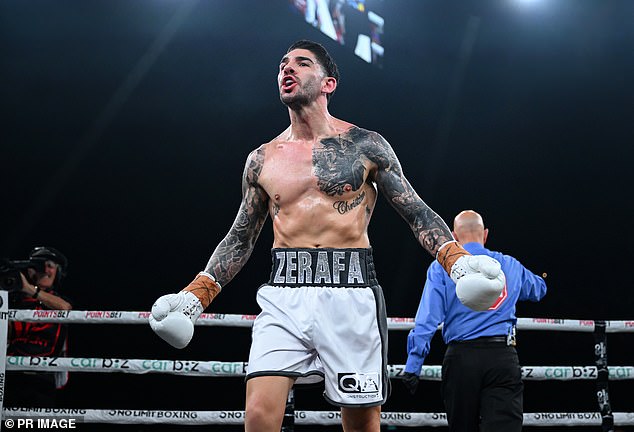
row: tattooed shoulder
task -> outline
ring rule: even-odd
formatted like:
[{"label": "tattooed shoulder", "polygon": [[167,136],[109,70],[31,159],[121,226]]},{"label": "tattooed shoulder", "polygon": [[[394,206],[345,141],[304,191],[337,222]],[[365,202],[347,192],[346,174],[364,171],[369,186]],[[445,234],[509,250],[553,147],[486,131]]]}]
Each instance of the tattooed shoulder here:
[{"label": "tattooed shoulder", "polygon": [[252,151],[248,156],[244,169],[242,179],[242,193],[245,194],[248,188],[258,186],[259,178],[263,167],[265,150],[265,145],[263,145]]},{"label": "tattooed shoulder", "polygon": [[364,137],[358,140],[361,146],[361,150],[365,156],[372,162],[376,164],[379,169],[387,169],[397,167],[400,165],[389,143],[378,132],[357,128],[359,130],[358,135]]},{"label": "tattooed shoulder", "polygon": [[246,183],[252,185],[257,183],[263,166],[266,145],[262,145],[256,149],[251,152],[248,157],[244,172],[244,179]]}]

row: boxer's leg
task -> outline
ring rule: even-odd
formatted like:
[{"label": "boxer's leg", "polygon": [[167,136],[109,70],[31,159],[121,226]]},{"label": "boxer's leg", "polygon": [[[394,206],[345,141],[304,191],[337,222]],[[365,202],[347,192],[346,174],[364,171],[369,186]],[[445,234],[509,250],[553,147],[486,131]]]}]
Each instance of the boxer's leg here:
[{"label": "boxer's leg", "polygon": [[246,392],[245,427],[245,432],[279,432],[281,428],[288,394],[293,385],[294,379],[282,376],[260,376],[252,378],[247,381]]},{"label": "boxer's leg", "polygon": [[347,407],[341,408],[343,428],[344,432],[380,432],[380,415],[381,409],[379,405],[374,407],[362,408],[345,408]]}]

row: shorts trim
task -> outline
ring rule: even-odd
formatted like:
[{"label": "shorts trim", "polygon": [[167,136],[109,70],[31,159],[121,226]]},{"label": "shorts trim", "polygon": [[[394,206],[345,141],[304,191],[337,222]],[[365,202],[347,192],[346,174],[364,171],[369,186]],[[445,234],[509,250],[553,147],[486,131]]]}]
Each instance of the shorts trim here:
[{"label": "shorts trim", "polygon": [[316,371],[309,371],[305,373],[302,373],[286,371],[270,370],[272,371],[259,371],[248,374],[245,378],[245,382],[252,378],[264,376],[279,376],[291,378],[303,378],[314,377],[315,381],[310,380],[302,383],[297,383],[300,385],[307,385],[320,383],[324,380],[324,376],[323,372],[315,370]]},{"label": "shorts trim", "polygon": [[335,406],[341,407],[360,408],[368,408],[372,407],[381,406],[386,402],[385,399],[381,399],[371,402],[364,404],[362,403],[356,404],[337,402],[329,398],[324,392],[323,396],[326,401],[331,404]]}]

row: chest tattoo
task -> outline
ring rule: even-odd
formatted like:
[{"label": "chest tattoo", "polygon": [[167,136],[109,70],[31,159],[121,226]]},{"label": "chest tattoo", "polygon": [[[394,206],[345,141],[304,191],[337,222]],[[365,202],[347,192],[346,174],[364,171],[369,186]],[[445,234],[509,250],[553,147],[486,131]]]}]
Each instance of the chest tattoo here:
[{"label": "chest tattoo", "polygon": [[360,194],[350,201],[340,200],[342,201],[337,201],[333,204],[333,208],[335,208],[340,214],[344,214],[358,206],[362,203],[367,193],[363,190]]},{"label": "chest tattoo", "polygon": [[344,192],[355,191],[359,189],[363,184],[364,178],[365,167],[361,159],[361,155],[353,138],[350,134],[346,134],[335,137],[327,138],[321,141],[321,147],[316,147],[313,151],[312,157],[314,173],[318,180],[318,185],[321,191],[330,196],[341,196]]}]

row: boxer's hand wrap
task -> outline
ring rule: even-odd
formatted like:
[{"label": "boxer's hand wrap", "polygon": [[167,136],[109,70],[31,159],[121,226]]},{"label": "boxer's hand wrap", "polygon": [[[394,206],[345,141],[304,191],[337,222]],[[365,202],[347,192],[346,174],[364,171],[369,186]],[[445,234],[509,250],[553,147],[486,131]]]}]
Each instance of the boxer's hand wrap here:
[{"label": "boxer's hand wrap", "polygon": [[471,256],[457,241],[442,246],[438,253],[437,259],[456,284],[456,294],[461,303],[475,311],[486,311],[499,297],[505,285],[505,276],[498,261],[486,255]]},{"label": "boxer's hand wrap", "polygon": [[164,295],[155,301],[149,319],[149,323],[153,331],[164,340],[176,348],[184,348],[189,343],[193,336],[195,322],[221,289],[219,284],[208,273],[202,272],[184,289],[180,293]]}]

